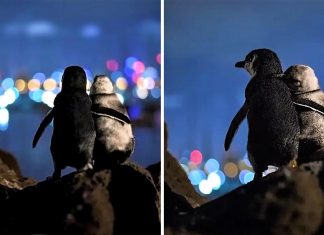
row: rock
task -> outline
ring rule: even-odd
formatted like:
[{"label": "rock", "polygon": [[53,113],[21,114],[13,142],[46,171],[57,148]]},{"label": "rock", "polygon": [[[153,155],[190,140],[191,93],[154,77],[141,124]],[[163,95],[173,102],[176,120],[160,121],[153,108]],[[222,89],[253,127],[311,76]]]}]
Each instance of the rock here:
[{"label": "rock", "polygon": [[112,234],[116,235],[123,234],[160,234],[159,205],[159,197],[150,175],[145,169],[130,163],[126,163],[111,170],[104,170],[96,172],[92,171],[73,173],[56,180],[48,180],[22,190],[11,193],[5,198],[0,196],[0,205],[1,209],[0,224],[0,234],[71,234],[108,235]]},{"label": "rock", "polygon": [[192,209],[197,207],[207,202],[207,199],[204,198],[197,193],[191,183],[186,174],[176,159],[166,150],[164,163],[165,167],[164,176],[164,203],[165,223],[166,227],[173,222],[175,216],[176,217],[181,214],[186,213]]},{"label": "rock", "polygon": [[5,151],[1,150],[0,151],[0,185],[6,186],[7,188],[18,189],[22,189],[28,186],[35,185],[36,183],[37,182],[32,179],[23,177],[21,174],[20,168],[17,161],[13,155]]},{"label": "rock", "polygon": [[314,234],[319,228],[323,220],[323,207],[324,205],[322,188],[317,176],[310,174],[310,172],[297,169],[284,168],[259,180],[240,187],[218,199],[214,200],[192,210],[188,214],[176,217],[168,228],[169,234],[214,234],[221,235],[244,234],[255,235],[259,234],[276,235],[303,235]]},{"label": "rock", "polygon": [[165,225],[168,226],[171,224],[175,217],[183,213],[185,213],[196,207],[197,207],[207,202],[208,200],[197,193],[189,180],[187,175],[178,162],[171,154],[168,150],[168,131],[166,123],[164,123],[164,189],[164,201]]},{"label": "rock", "polygon": [[9,169],[11,170],[10,174],[11,176],[13,175],[18,178],[23,178],[21,174],[21,171],[17,161],[15,157],[10,153],[0,149],[0,158],[1,162],[0,166],[4,165],[7,167],[4,172],[1,166],[0,171],[0,175],[6,178],[3,174],[5,172]]},{"label": "rock", "polygon": [[[319,183],[322,190],[324,193],[324,161],[322,160],[318,161],[316,161],[305,163],[300,166],[301,169],[310,173],[317,177],[319,179]],[[320,235],[324,234],[324,209],[323,212],[323,220],[320,227],[314,235]],[[308,190],[307,188],[304,190]]]},{"label": "rock", "polygon": [[172,191],[179,195],[181,195],[187,199],[192,208],[198,207],[199,206],[207,202],[208,200],[197,193],[189,180],[187,175],[178,162],[167,150],[165,153],[164,166],[165,164],[164,182],[169,186]]}]

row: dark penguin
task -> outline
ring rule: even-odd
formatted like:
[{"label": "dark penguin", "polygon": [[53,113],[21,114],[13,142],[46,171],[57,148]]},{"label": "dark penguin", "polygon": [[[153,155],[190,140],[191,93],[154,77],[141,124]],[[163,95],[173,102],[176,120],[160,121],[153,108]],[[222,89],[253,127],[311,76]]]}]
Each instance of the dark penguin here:
[{"label": "dark penguin", "polygon": [[110,168],[122,163],[128,159],[134,150],[135,144],[135,140],[132,131],[132,126],[126,109],[113,91],[113,85],[107,76],[101,75],[95,77],[94,82],[90,90],[90,95],[92,102],[92,110],[96,131],[96,136],[93,153],[94,159],[94,169]]},{"label": "dark penguin", "polygon": [[245,94],[246,100],[244,104],[233,120],[230,127],[225,140],[225,149],[228,149],[231,141],[239,125],[243,120],[247,116],[249,130],[247,147],[249,158],[255,172],[255,178],[261,178],[263,171],[267,169],[268,165],[280,166],[287,165],[295,166],[298,155],[299,133],[299,126],[297,113],[294,106],[289,88],[282,80],[278,78],[282,73],[282,68],[279,59],[275,53],[267,49],[258,49],[250,52],[243,61],[236,63],[235,67],[244,68],[248,71],[252,78],[246,87]]},{"label": "dark penguin", "polygon": [[[299,153],[298,162],[299,164],[310,161],[324,158],[324,113],[322,112],[324,104],[324,94],[320,87],[316,76],[313,69],[305,65],[294,65],[287,69],[284,74],[283,79],[291,90],[295,104],[296,105],[300,123],[300,132]],[[309,105],[305,104],[307,101],[314,102]],[[302,99],[307,100],[303,103]]]},{"label": "dark penguin", "polygon": [[68,166],[74,167],[79,170],[86,169],[91,167],[92,155],[95,136],[95,127],[91,112],[91,101],[86,92],[86,85],[87,81],[85,72],[80,66],[70,66],[65,69],[62,78],[62,90],[56,97],[54,101],[54,108],[49,112],[40,125],[35,135],[33,142],[33,147],[35,147],[42,133],[48,124],[54,119],[54,125],[50,148],[52,154],[54,165],[54,169],[53,178],[57,178],[61,176],[61,170]]}]

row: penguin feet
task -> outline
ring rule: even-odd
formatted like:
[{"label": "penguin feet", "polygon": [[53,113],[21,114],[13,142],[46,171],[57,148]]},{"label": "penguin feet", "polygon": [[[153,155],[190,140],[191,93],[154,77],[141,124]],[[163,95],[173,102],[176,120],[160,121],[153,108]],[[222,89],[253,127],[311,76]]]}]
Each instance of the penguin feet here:
[{"label": "penguin feet", "polygon": [[93,162],[91,159],[84,167],[77,169],[77,172],[82,172],[90,170],[93,170]]}]

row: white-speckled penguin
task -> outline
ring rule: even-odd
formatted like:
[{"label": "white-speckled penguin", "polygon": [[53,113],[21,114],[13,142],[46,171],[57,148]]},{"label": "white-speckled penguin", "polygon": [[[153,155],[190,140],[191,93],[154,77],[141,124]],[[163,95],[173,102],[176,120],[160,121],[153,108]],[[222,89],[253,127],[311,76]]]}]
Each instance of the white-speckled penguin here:
[{"label": "white-speckled penguin", "polygon": [[108,77],[104,75],[96,76],[90,90],[90,95],[92,102],[92,110],[96,131],[96,136],[93,153],[94,159],[94,168],[96,169],[111,168],[126,161],[130,157],[134,150],[135,144],[135,139],[133,135],[131,122],[126,109],[113,91],[113,87],[112,83]]},{"label": "white-speckled penguin", "polygon": [[58,93],[54,101],[54,107],[49,112],[41,123],[34,137],[33,143],[33,147],[35,147],[44,130],[53,119],[53,133],[50,146],[54,164],[54,169],[53,178],[59,178],[61,175],[61,170],[68,166],[74,167],[78,170],[84,170],[92,167],[92,155],[95,137],[95,127],[91,112],[91,101],[86,92],[86,86],[87,80],[85,72],[80,66],[69,66],[64,71],[62,78],[62,89],[60,93]]},{"label": "white-speckled penguin", "polygon": [[282,68],[279,59],[275,53],[268,49],[259,49],[251,51],[244,60],[236,63],[234,67],[244,68],[250,73],[251,79],[246,88],[245,93],[246,101],[240,110],[233,119],[225,140],[225,150],[229,148],[232,139],[238,127],[245,117],[247,116],[249,130],[247,147],[249,158],[255,172],[255,179],[262,177],[262,172],[267,169],[268,165],[281,166],[287,165],[296,166],[296,161],[298,156],[299,134],[300,132],[299,127],[298,116],[294,106],[288,86],[279,78],[282,74]]},{"label": "white-speckled penguin", "polygon": [[324,158],[324,115],[323,111],[324,101],[324,94],[319,85],[318,80],[312,68],[305,65],[292,65],[284,73],[283,79],[291,90],[298,114],[300,123],[300,133],[299,152],[298,163],[301,164],[310,161]]}]

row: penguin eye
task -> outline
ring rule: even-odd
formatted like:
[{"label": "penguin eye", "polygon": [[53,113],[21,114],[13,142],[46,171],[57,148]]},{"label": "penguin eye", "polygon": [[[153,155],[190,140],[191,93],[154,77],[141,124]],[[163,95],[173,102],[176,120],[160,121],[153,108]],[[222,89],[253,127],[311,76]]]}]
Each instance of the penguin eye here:
[{"label": "penguin eye", "polygon": [[247,59],[247,61],[251,63],[254,59],[256,57],[254,56],[249,56]]}]

